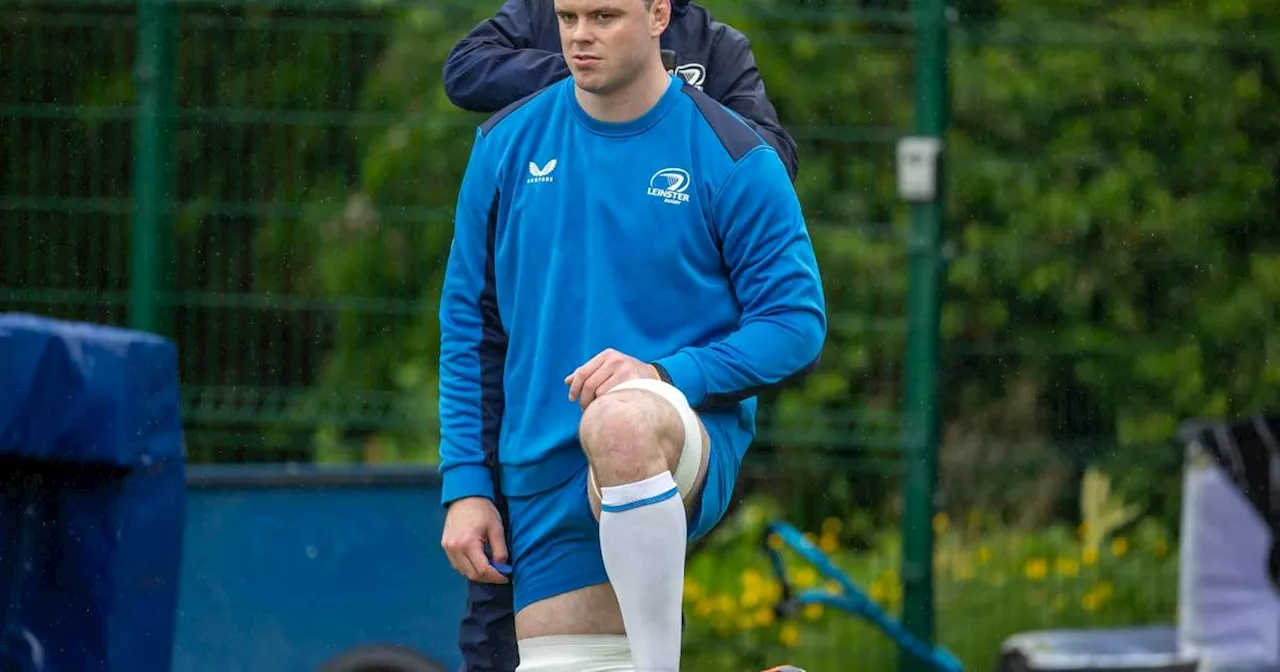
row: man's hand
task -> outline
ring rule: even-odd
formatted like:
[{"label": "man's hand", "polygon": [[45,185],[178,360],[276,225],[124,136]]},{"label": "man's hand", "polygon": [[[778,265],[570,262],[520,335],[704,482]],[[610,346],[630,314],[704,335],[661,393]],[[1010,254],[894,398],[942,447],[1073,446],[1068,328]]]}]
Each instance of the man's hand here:
[{"label": "man's hand", "polygon": [[586,408],[594,399],[606,393],[615,386],[625,381],[640,378],[660,379],[657,370],[651,365],[612,349],[606,349],[581,366],[563,380],[569,387],[569,401],[578,401],[582,409]]},{"label": "man's hand", "polygon": [[491,547],[494,562],[506,563],[508,559],[503,526],[498,511],[492,502],[484,497],[467,497],[454,502],[448,507],[442,540],[442,546],[454,568],[469,579],[485,583],[506,584],[508,579],[491,566],[489,557],[485,554],[485,543]]}]

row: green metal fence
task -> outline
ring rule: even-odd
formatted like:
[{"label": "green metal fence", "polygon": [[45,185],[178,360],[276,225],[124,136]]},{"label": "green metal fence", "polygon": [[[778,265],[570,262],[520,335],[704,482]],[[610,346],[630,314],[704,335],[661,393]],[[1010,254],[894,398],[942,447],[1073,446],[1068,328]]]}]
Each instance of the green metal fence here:
[{"label": "green metal fence", "polygon": [[[740,534],[772,511],[805,527],[918,633],[937,636],[975,668],[989,667],[1004,636],[1038,627],[1173,620],[1177,454],[1165,441],[1178,417],[1275,403],[1264,381],[1280,379],[1275,307],[1280,305],[1279,236],[1248,224],[1274,217],[1273,188],[1251,168],[1280,160],[1261,140],[1280,136],[1266,114],[1278,102],[1267,80],[1274,40],[1223,37],[1231,15],[1150,28],[1152,22],[1017,2],[949,8],[937,0],[825,3],[723,0],[705,4],[749,36],[779,115],[800,143],[800,192],[822,263],[832,320],[822,370],[762,405],[761,440],[744,464],[743,503],[690,567],[690,656],[700,669],[738,669],[787,657],[814,670],[847,666],[855,653],[876,670],[895,665],[894,649],[871,630],[826,612],[781,625],[759,611],[769,586],[754,539]],[[0,3],[0,308],[162,331],[178,344],[191,461],[431,462],[436,441],[435,305],[457,185],[478,117],[457,111],[442,94],[440,74],[448,47],[496,3],[258,2],[49,0]],[[895,144],[904,134],[945,135],[948,143],[944,206],[904,203],[895,190]],[[1176,152],[1148,149],[1165,125],[1143,116],[1187,114]],[[1138,500],[1148,517],[1115,529],[1099,529],[1119,497]],[[1103,493],[1088,464],[1102,464],[1115,490]],[[1214,383],[1225,370],[1258,371],[1257,378]],[[1203,81],[1205,70],[1232,73],[1219,88]],[[1219,105],[1187,103],[1188,91],[1202,90]],[[1244,234],[1255,249],[1228,242]]]}]

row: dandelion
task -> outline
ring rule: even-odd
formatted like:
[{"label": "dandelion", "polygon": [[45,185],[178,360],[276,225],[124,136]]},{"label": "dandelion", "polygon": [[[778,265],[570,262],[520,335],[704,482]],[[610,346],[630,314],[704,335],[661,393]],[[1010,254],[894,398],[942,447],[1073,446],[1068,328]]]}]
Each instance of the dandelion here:
[{"label": "dandelion", "polygon": [[754,613],[754,618],[757,625],[764,626],[768,626],[774,623],[776,616],[774,610],[766,607],[758,608]]},{"label": "dandelion", "polygon": [[939,512],[933,518],[933,527],[935,534],[941,535],[945,533],[949,527],[949,519],[946,513]]},{"label": "dandelion", "polygon": [[817,583],[818,577],[814,569],[807,567],[803,567],[797,571],[794,577],[794,581],[797,587],[802,588],[808,588],[813,586]]},{"label": "dandelion", "polygon": [[838,538],[832,534],[828,534],[824,532],[819,541],[819,548],[824,552],[829,554],[834,552],[839,548]]},{"label": "dandelion", "polygon": [[878,578],[872,582],[870,589],[870,596],[872,600],[878,603],[883,603],[887,595],[887,590],[882,580]]},{"label": "dandelion", "polygon": [[824,520],[821,526],[822,535],[838,536],[842,528],[842,522],[839,518],[833,517],[829,517]]},{"label": "dandelion", "polygon": [[784,624],[779,632],[779,638],[782,644],[789,648],[793,648],[798,644],[800,633],[798,627],[791,623]]},{"label": "dandelion", "polygon": [[1034,558],[1026,562],[1024,569],[1024,574],[1028,579],[1036,581],[1044,579],[1046,577],[1048,570],[1047,562],[1041,558]]},{"label": "dandelion", "polygon": [[1102,582],[1086,593],[1081,599],[1081,606],[1087,611],[1092,612],[1098,609],[1111,597],[1113,590],[1112,585],[1108,582]]},{"label": "dandelion", "polygon": [[806,605],[803,611],[803,617],[808,620],[815,621],[821,618],[824,610],[822,604],[815,603]]},{"label": "dandelion", "polygon": [[979,564],[985,564],[989,562],[991,558],[991,552],[989,548],[985,546],[980,546],[978,554]]},{"label": "dandelion", "polygon": [[1091,546],[1083,548],[1081,555],[1081,563],[1086,566],[1091,566],[1097,563],[1099,556],[1098,550]]},{"label": "dandelion", "polygon": [[1080,568],[1078,561],[1071,558],[1061,557],[1056,560],[1055,568],[1058,575],[1064,577],[1074,577],[1078,575]]},{"label": "dandelion", "polygon": [[1111,542],[1111,552],[1117,558],[1122,557],[1127,553],[1128,547],[1128,542],[1126,538],[1122,537],[1118,537]]}]

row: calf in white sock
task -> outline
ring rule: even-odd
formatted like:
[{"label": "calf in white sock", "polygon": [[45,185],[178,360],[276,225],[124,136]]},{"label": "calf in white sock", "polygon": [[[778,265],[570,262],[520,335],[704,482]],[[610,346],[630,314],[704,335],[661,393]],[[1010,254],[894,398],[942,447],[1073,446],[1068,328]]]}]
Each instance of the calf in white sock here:
[{"label": "calf in white sock", "polygon": [[[681,641],[681,605],[688,526],[686,501],[695,501],[696,490],[681,498],[673,475],[685,445],[684,425],[674,406],[657,394],[644,390],[624,389],[597,398],[584,412],[580,436],[599,489],[600,544],[604,563],[619,604],[637,672],[673,672],[679,669]],[[705,445],[705,434],[692,444],[696,448]]]}]

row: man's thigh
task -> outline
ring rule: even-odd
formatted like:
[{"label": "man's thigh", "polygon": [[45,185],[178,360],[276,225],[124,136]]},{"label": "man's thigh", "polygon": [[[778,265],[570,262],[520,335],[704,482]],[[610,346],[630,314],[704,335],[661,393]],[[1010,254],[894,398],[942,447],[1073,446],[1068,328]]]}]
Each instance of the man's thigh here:
[{"label": "man's thigh", "polygon": [[600,549],[598,524],[592,515],[586,492],[587,472],[585,457],[580,468],[563,483],[545,491],[528,497],[510,497],[510,542],[514,611],[518,612],[534,602],[582,588],[608,582]]}]

